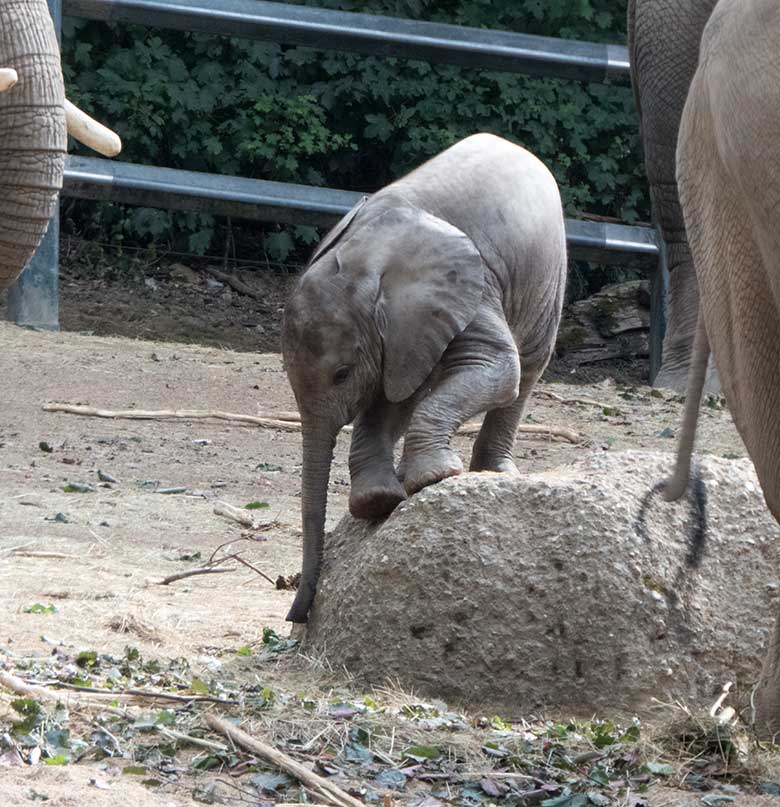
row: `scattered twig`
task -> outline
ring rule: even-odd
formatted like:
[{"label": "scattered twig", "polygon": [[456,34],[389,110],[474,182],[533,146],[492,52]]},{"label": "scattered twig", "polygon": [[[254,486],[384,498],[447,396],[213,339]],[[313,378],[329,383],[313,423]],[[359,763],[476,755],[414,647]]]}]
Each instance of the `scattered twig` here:
[{"label": "scattered twig", "polygon": [[13,557],[22,557],[46,559],[73,559],[77,557],[76,555],[54,552],[43,551],[21,550],[15,550],[10,553]]},{"label": "scattered twig", "polygon": [[220,515],[236,522],[244,526],[254,529],[257,527],[250,512],[244,509],[239,508],[222,501],[218,501],[214,506],[213,511],[216,515]]},{"label": "scattered twig", "polygon": [[534,395],[547,398],[563,404],[570,405],[578,404],[592,406],[599,408],[604,408],[612,405],[600,402],[594,399],[588,398],[565,398],[553,392],[545,390],[536,390]]},{"label": "scattered twig", "polygon": [[235,568],[223,568],[203,567],[170,575],[156,582],[157,585],[166,585],[193,576],[212,574],[226,573],[235,571]]},{"label": "scattered twig", "polygon": [[[28,684],[18,677],[4,671],[0,671],[0,685],[11,691],[31,699],[56,703],[61,701],[61,697],[43,687]],[[128,714],[127,709],[121,709],[106,704],[104,699],[94,694],[88,698],[68,698],[67,703],[70,708],[97,709],[119,715],[124,716]],[[121,696],[108,696],[112,701],[121,700]]]},{"label": "scattered twig", "polygon": [[138,699],[167,700],[185,703],[200,702],[216,703],[226,705],[234,705],[239,703],[235,700],[205,695],[185,695],[134,688],[130,688],[115,692],[108,692],[104,689],[73,684],[56,679],[51,681],[32,681],[22,682],[30,686],[61,688],[96,694],[99,700],[113,701],[118,698],[127,699]]},{"label": "scattered twig", "polygon": [[[583,436],[573,430],[564,427],[550,426],[538,424],[523,424],[518,427],[517,434],[523,434],[546,435],[550,437],[557,437],[565,440],[573,444],[579,444],[585,441]],[[461,434],[473,434],[478,433],[481,427],[481,423],[470,422],[463,425],[458,432]]]},{"label": "scattered twig", "polygon": [[[287,431],[297,431],[301,430],[300,414],[291,412],[264,413],[254,416],[211,410],[106,410],[77,405],[63,404],[43,404],[43,410],[50,412],[62,412],[86,416],[144,420],[177,419],[216,419],[244,423]],[[572,430],[562,427],[524,424],[518,427],[518,433],[544,435],[561,438],[575,444],[583,442],[582,436]],[[460,427],[459,434],[473,434],[479,431],[481,424],[477,422],[469,422]],[[342,430],[348,432],[352,430],[352,426],[345,426]]]},{"label": "scattered twig", "polygon": [[250,569],[262,577],[275,587],[277,582],[271,578],[258,568],[246,560],[236,553],[225,557],[224,560],[233,559]]},{"label": "scattered twig", "polygon": [[221,282],[226,284],[239,293],[259,301],[264,302],[266,297],[262,294],[252,289],[233,275],[221,271],[213,267],[206,266],[203,270]]},{"label": "scattered twig", "polygon": [[96,729],[102,733],[110,739],[116,750],[118,755],[122,756],[123,752],[118,738],[108,729],[100,723],[94,721],[93,725]]},{"label": "scattered twig", "polygon": [[205,718],[209,727],[225,736],[237,745],[293,776],[314,793],[336,807],[365,807],[364,804],[327,779],[318,775],[284,753],[256,739],[231,723],[212,714],[207,714]]},{"label": "scattered twig", "polygon": [[188,743],[192,745],[205,748],[220,753],[227,753],[230,749],[226,745],[185,734],[181,732],[162,726],[158,727],[159,732],[170,739]]},{"label": "scattered twig", "polygon": [[264,427],[290,431],[300,431],[300,422],[279,417],[289,413],[274,413],[273,418],[263,414],[255,416],[223,412],[216,410],[158,410],[154,411],[140,410],[105,410],[85,406],[55,403],[42,405],[43,410],[50,412],[62,412],[80,415],[113,419],[117,418],[124,419],[151,420],[168,419],[215,419],[247,423]]}]

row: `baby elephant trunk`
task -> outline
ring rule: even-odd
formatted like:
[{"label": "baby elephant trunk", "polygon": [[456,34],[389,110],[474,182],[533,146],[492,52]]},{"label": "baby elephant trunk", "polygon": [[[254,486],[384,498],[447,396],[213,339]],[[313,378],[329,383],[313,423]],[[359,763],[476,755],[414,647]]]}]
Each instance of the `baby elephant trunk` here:
[{"label": "baby elephant trunk", "polygon": [[315,595],[321,568],[323,553],[325,520],[329,477],[335,443],[339,428],[309,421],[304,417],[303,424],[302,516],[303,536],[303,562],[301,578],[293,604],[287,616],[287,620],[296,623],[306,623]]}]

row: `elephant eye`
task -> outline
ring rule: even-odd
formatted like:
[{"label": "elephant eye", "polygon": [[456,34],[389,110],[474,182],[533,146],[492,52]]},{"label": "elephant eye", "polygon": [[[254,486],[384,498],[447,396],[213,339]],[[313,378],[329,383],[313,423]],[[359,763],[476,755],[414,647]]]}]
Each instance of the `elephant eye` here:
[{"label": "elephant eye", "polygon": [[344,383],[349,376],[351,367],[343,366],[338,369],[335,372],[332,380],[334,385],[337,386]]}]

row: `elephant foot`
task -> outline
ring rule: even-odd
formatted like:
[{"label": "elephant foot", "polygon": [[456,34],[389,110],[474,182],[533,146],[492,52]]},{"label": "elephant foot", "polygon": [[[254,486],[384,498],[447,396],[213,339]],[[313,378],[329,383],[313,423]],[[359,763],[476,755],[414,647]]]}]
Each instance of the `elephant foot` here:
[{"label": "elephant foot", "polygon": [[434,454],[429,453],[419,458],[407,459],[404,480],[404,486],[407,494],[411,495],[428,486],[441,481],[449,477],[458,475],[463,472],[463,465],[457,454],[449,449],[439,451]]},{"label": "elephant foot", "polygon": [[473,472],[487,472],[504,473],[516,477],[521,476],[513,459],[503,456],[488,456],[486,457],[472,457],[469,470]]},{"label": "elephant foot", "polygon": [[369,520],[377,520],[387,517],[406,497],[403,487],[398,480],[394,477],[385,483],[363,484],[357,484],[353,483],[349,501],[349,509],[352,517]]}]

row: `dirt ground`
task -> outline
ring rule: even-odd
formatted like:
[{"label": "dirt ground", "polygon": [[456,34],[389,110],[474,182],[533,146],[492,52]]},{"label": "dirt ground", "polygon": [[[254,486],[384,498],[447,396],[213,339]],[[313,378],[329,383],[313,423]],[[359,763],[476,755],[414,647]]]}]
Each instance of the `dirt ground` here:
[{"label": "dirt ground", "polygon": [[[279,590],[250,568],[160,585],[159,579],[202,563],[222,544],[248,534],[252,539],[232,547],[271,579],[298,571],[301,548],[299,501],[301,455],[299,434],[211,420],[173,421],[108,420],[41,411],[43,403],[62,402],[112,409],[210,409],[249,414],[295,408],[278,355],[148,339],[149,335],[258,349],[272,347],[278,331],[273,316],[241,320],[255,303],[243,297],[214,304],[210,337],[202,323],[189,332],[175,294],[152,289],[107,297],[104,285],[85,298],[64,280],[61,319],[65,328],[98,332],[102,335],[33,332],[0,322],[0,649],[2,657],[43,659],[61,649],[98,648],[101,653],[122,655],[130,643],[146,657],[168,660],[186,658],[195,674],[206,674],[239,647],[256,645],[265,627],[287,634],[284,617],[293,593]],[[542,383],[529,408],[527,422],[568,426],[584,437],[580,445],[536,436],[520,436],[515,453],[521,472],[570,463],[585,453],[638,448],[671,452],[683,405],[672,393],[651,394],[649,388],[618,385],[607,378],[594,384]],[[190,804],[191,789],[171,787],[154,793],[136,783],[116,782],[103,794],[81,766],[3,769],[0,764],[0,805],[28,804],[34,790],[47,794],[51,805],[103,804],[106,793],[129,804]],[[702,415],[699,450],[727,457],[744,456],[744,449],[721,402],[713,399]],[[329,491],[328,526],[333,526],[346,510],[348,490],[347,435],[340,436]],[[268,504],[253,512],[259,522],[274,522],[272,528],[250,531],[212,512],[218,500],[240,507],[254,501]],[[191,311],[204,310],[209,289],[186,283]],[[25,613],[35,603],[57,608],[55,613]],[[458,448],[467,456],[472,438],[458,437]],[[249,665],[245,675],[274,677]],[[664,795],[654,804],[684,803]],[[110,475],[117,482],[101,482],[97,472]],[[90,485],[90,492],[73,492],[73,486]],[[688,804],[702,803],[691,792]],[[109,329],[122,337],[103,335]]]}]

